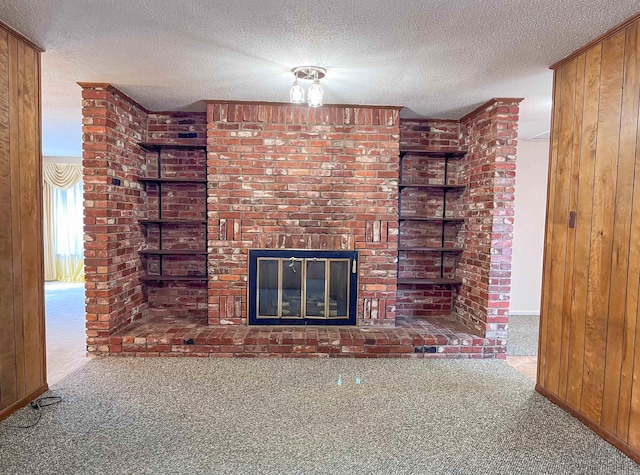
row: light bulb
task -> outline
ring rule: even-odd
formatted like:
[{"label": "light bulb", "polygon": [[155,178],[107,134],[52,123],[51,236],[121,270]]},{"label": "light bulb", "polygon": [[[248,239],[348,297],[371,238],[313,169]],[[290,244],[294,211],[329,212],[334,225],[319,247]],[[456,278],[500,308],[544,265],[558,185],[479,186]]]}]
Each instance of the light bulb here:
[{"label": "light bulb", "polygon": [[315,79],[309,89],[308,94],[308,107],[319,107],[323,105],[323,90],[321,85],[318,79]]},{"label": "light bulb", "polygon": [[302,86],[299,84],[297,78],[292,85],[290,89],[290,101],[293,103],[303,103],[305,100],[305,92]]}]

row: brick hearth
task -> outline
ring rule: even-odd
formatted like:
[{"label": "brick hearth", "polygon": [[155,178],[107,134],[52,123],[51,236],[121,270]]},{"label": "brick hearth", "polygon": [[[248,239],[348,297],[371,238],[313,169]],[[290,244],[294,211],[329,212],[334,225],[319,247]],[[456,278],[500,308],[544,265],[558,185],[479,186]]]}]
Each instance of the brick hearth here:
[{"label": "brick hearth", "polygon": [[445,317],[438,317],[427,320],[397,318],[396,328],[356,327],[291,327],[220,325],[216,326],[208,325],[205,319],[199,318],[152,317],[144,320],[138,320],[109,338],[109,345],[98,349],[97,355],[103,353],[118,356],[260,357],[376,357],[433,358],[455,357],[460,358],[506,358],[504,341],[481,338],[468,333],[464,326],[455,323]]}]

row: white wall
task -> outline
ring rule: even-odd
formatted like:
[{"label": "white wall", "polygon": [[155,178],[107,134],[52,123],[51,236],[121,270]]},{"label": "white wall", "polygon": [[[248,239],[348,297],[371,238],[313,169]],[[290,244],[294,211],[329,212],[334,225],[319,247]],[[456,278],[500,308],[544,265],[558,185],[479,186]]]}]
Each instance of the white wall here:
[{"label": "white wall", "polygon": [[515,195],[515,215],[513,241],[512,282],[510,310],[511,314],[539,314],[540,302],[545,221],[549,146],[549,141],[524,141],[520,140],[518,148]]}]

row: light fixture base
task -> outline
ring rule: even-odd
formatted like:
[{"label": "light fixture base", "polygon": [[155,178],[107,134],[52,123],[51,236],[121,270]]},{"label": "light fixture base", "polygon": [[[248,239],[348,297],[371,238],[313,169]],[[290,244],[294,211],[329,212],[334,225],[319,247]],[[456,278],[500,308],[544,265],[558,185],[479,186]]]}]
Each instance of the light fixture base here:
[{"label": "light fixture base", "polygon": [[296,67],[291,70],[295,77],[301,79],[310,80],[323,79],[326,75],[326,69],[321,67],[315,66],[302,66],[300,67]]}]

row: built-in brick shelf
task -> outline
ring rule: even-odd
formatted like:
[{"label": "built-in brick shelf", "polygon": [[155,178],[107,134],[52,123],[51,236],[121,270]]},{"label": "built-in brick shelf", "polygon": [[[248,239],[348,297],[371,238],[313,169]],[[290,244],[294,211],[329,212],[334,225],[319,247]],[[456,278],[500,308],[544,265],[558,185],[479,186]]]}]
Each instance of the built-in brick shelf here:
[{"label": "built-in brick shelf", "polygon": [[294,327],[227,325],[211,326],[204,320],[159,316],[134,322],[109,338],[109,345],[99,347],[92,355],[135,356],[253,357],[334,357],[471,358],[506,358],[506,341],[486,339],[469,334],[465,327],[444,317],[425,320],[414,319],[410,320],[398,319],[394,328],[367,327],[320,327],[304,326]]}]

